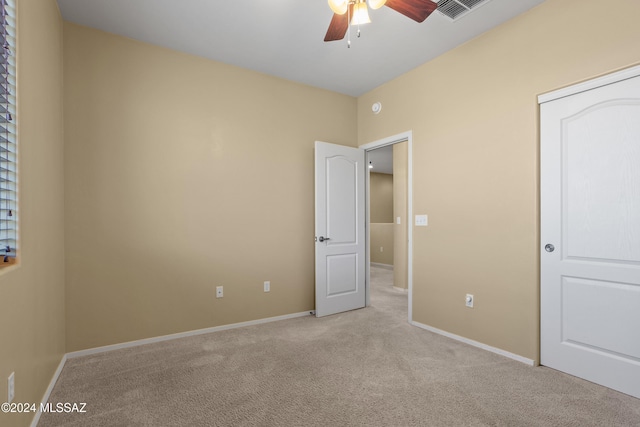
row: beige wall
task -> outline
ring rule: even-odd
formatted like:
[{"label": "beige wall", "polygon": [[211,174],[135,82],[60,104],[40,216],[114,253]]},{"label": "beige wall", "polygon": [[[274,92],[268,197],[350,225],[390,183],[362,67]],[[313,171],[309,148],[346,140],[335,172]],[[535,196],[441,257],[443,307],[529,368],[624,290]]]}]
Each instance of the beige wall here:
[{"label": "beige wall", "polygon": [[386,264],[387,265],[394,266],[394,225],[391,223],[370,223],[370,259],[372,263]]},{"label": "beige wall", "polygon": [[[18,6],[18,84],[19,104],[18,119],[20,180],[19,184],[20,266],[10,271],[0,271],[0,322],[3,326],[0,330],[0,402],[7,401],[7,378],[11,372],[15,372],[15,402],[39,403],[65,351],[64,287],[63,182],[62,53],[62,22],[55,0],[20,0]],[[5,414],[0,411],[0,426],[21,426],[29,424],[34,414]]]},{"label": "beige wall", "polygon": [[[395,287],[404,289],[408,288],[408,233],[407,229],[408,213],[408,142],[402,142],[393,145],[393,162],[394,178],[393,201],[393,214],[396,219],[393,224],[394,234],[394,285]],[[397,217],[401,219],[400,224],[397,224]]]},{"label": "beige wall", "polygon": [[369,173],[370,179],[370,195],[369,199],[370,213],[370,223],[393,223],[393,175],[389,174],[377,173]]},{"label": "beige wall", "polygon": [[[414,229],[414,279],[413,316],[416,321],[536,360],[539,355],[539,311],[538,94],[635,64],[640,61],[640,1],[622,0],[613,8],[604,8],[600,0],[547,0],[543,4],[464,45],[358,98],[359,143],[363,144],[409,130],[413,130],[414,214],[429,214],[429,227]],[[464,307],[465,292],[475,294],[475,309]],[[368,106],[379,100],[384,107],[381,114],[373,115]]]},{"label": "beige wall", "polygon": [[[65,178],[67,274],[67,351],[71,351],[207,327],[306,311],[314,308],[314,253],[313,148],[315,139],[356,146],[356,99],[66,23],[64,33],[65,85]],[[224,299],[215,299],[215,286],[224,285]],[[271,293],[263,293],[264,280],[271,280]]]},{"label": "beige wall", "polygon": [[393,175],[388,174],[370,172],[370,194],[369,198],[370,216],[370,246],[371,262],[390,265],[394,265],[393,240]]}]

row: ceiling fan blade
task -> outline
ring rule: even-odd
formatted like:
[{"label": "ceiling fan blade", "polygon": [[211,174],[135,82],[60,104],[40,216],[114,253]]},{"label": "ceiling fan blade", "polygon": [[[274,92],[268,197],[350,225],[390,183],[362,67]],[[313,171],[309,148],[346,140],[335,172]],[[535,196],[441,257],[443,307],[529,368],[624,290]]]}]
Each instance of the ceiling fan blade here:
[{"label": "ceiling fan blade", "polygon": [[423,22],[433,11],[437,9],[437,4],[430,0],[387,0],[385,5],[398,12],[419,23]]},{"label": "ceiling fan blade", "polygon": [[325,42],[340,40],[344,38],[348,28],[348,17],[346,13],[342,15],[334,14],[324,39]]}]

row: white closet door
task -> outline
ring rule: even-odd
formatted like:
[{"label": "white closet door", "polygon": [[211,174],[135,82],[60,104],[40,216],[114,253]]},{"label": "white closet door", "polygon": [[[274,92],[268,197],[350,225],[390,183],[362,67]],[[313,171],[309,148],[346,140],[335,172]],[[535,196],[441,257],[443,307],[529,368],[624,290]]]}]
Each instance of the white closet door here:
[{"label": "white closet door", "polygon": [[640,398],[640,77],[630,77],[625,73],[620,81],[612,83],[609,77],[603,85],[576,93],[541,103],[541,363],[545,365]]}]

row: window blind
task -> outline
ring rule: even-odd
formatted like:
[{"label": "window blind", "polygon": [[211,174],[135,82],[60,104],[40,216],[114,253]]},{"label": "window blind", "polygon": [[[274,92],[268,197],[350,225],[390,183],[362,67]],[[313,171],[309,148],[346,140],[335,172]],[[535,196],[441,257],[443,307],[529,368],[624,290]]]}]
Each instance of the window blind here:
[{"label": "window blind", "polygon": [[0,21],[2,26],[0,37],[0,42],[2,46],[0,50],[0,186],[0,267],[5,263],[14,261],[17,253],[17,171],[16,116],[15,41],[16,36],[15,27],[15,7],[14,0],[0,0]]}]

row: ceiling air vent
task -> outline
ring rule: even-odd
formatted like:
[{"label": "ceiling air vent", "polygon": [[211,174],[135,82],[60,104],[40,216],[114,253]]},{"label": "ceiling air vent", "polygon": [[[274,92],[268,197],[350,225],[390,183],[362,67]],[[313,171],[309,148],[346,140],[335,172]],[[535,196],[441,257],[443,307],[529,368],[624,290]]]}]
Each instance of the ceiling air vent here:
[{"label": "ceiling air vent", "polygon": [[455,20],[466,14],[489,0],[441,0],[437,2],[437,10],[446,16],[453,20]]}]

